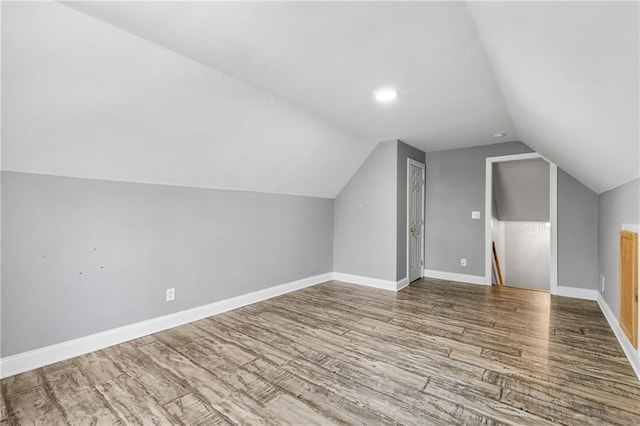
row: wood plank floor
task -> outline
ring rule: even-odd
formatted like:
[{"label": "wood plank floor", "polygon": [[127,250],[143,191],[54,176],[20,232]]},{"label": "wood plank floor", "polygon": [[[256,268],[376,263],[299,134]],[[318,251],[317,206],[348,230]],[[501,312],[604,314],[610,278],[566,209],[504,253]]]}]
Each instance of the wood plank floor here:
[{"label": "wood plank floor", "polygon": [[600,310],[595,302],[551,296],[545,293],[511,288],[485,287],[424,279],[397,293],[334,282],[326,283],[140,339],[2,380],[1,424],[291,424],[296,425],[327,424],[597,424],[640,425],[640,385]]}]

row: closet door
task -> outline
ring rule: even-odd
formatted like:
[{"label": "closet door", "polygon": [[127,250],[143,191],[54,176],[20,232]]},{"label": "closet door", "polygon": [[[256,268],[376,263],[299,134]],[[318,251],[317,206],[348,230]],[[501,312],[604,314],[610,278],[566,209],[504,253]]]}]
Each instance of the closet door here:
[{"label": "closet door", "polygon": [[622,329],[629,339],[634,347],[637,348],[638,332],[638,252],[637,233],[628,231],[620,231],[620,324]]}]

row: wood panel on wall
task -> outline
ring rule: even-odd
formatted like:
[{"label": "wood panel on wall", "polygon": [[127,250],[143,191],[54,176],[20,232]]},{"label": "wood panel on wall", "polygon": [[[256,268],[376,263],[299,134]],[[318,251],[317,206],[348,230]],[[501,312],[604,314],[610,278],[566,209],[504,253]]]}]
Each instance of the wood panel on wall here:
[{"label": "wood panel on wall", "polygon": [[637,232],[621,231],[620,234],[620,324],[622,329],[631,342],[634,347],[637,348],[638,332],[638,253]]}]

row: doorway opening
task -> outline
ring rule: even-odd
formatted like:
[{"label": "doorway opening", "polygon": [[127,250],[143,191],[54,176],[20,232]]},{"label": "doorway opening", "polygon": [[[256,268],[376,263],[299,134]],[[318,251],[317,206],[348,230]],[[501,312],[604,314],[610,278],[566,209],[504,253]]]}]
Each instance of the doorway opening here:
[{"label": "doorway opening", "polygon": [[530,153],[486,158],[485,225],[485,284],[490,285],[494,283],[500,284],[498,265],[505,285],[548,291],[552,294],[557,294],[557,166],[537,153]]}]

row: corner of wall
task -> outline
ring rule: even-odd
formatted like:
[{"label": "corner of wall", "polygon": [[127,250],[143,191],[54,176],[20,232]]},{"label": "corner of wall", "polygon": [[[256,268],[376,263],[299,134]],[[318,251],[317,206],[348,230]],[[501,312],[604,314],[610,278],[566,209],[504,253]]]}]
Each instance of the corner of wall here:
[{"label": "corner of wall", "polygon": [[367,277],[396,282],[396,219],[397,185],[396,179],[397,171],[397,140],[379,142],[373,151],[348,182],[334,201],[334,270],[338,273]]}]

